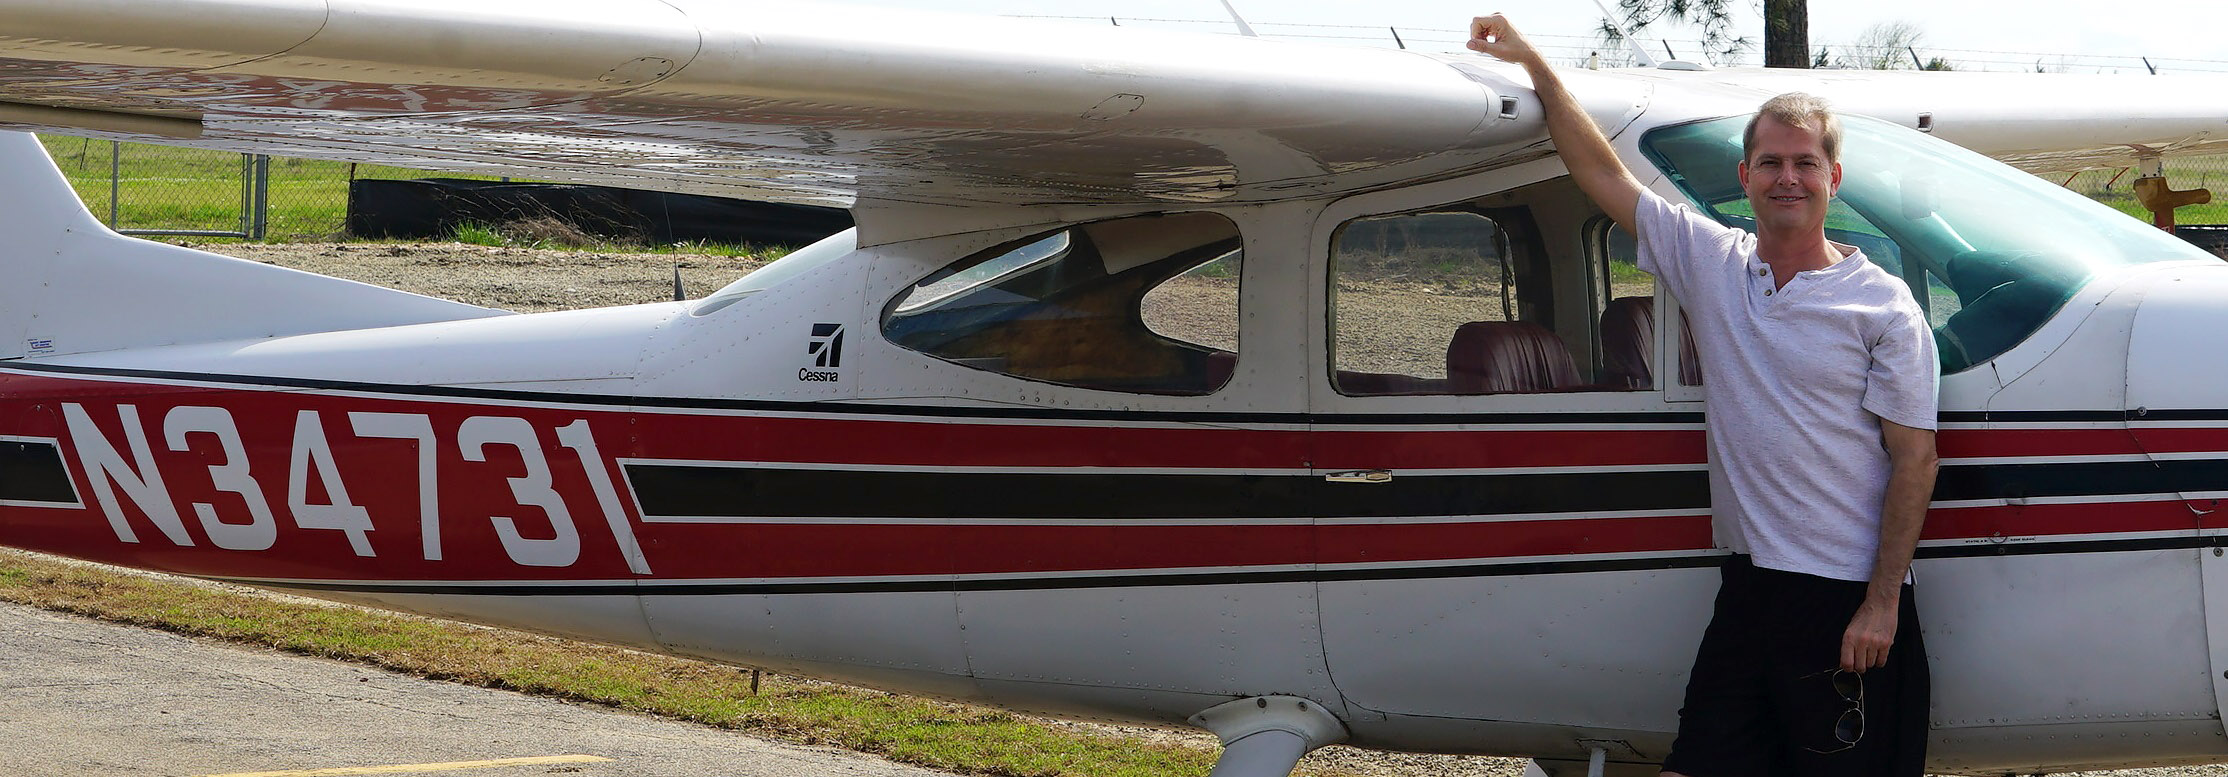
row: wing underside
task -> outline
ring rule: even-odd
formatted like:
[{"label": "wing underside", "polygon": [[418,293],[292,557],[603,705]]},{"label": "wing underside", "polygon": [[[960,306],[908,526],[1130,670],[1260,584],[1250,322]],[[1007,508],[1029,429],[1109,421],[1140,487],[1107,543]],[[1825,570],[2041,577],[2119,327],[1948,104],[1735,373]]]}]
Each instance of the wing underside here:
[{"label": "wing underside", "polygon": [[579,3],[401,0],[183,0],[176,2],[0,0],[0,124],[236,150],[513,174],[841,206],[860,199],[944,203],[1260,201],[1350,190],[1480,168],[1544,142],[1528,91],[1494,75],[1403,52],[786,3],[632,0]]}]

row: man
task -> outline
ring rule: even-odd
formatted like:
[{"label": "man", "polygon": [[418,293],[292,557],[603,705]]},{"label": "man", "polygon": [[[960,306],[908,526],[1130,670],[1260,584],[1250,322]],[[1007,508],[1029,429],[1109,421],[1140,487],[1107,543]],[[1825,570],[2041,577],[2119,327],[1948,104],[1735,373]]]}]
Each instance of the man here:
[{"label": "man", "polygon": [[1665,773],[1701,777],[1740,775],[1921,775],[1927,731],[1928,675],[1907,574],[1935,479],[1936,356],[1923,314],[1905,285],[1850,247],[1825,239],[1827,208],[1841,181],[1839,123],[1818,99],[1798,94],[1775,97],[1750,121],[1738,174],[1755,214],[1755,234],[1727,227],[1643,189],[1538,53],[1497,14],[1473,21],[1470,48],[1525,67],[1542,102],[1552,140],[1576,182],[1609,216],[1639,238],[1641,268],[1658,277],[1684,304],[1696,336],[1706,380],[1714,535],[1729,550],[1713,615],[1697,655]]}]

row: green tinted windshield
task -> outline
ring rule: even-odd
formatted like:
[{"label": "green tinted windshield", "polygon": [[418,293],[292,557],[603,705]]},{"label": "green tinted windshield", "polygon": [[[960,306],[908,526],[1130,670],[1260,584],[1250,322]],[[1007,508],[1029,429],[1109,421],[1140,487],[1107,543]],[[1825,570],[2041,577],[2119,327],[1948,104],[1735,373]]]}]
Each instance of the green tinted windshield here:
[{"label": "green tinted windshield", "polygon": [[[2209,254],[2135,219],[2031,175],[1931,137],[1883,121],[1845,116],[1841,161],[1845,176],[1826,223],[1829,239],[1858,246],[1877,264],[1905,279],[1926,311],[1934,328],[1945,375],[1988,361],[2031,335],[2091,277],[2108,268],[2155,261],[2214,259]],[[1655,129],[1643,136],[1642,149],[1690,198],[1723,224],[1752,230],[1752,212],[1736,176],[1747,117],[1733,117]]]}]

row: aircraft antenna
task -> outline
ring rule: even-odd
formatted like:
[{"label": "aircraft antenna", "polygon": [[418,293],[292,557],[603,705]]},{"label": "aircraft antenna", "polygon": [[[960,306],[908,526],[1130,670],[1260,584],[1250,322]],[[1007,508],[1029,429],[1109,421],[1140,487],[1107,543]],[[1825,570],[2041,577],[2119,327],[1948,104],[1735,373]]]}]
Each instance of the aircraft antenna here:
[{"label": "aircraft antenna", "polygon": [[673,295],[676,302],[685,301],[687,298],[680,272],[680,261],[676,259],[673,265],[672,284]]},{"label": "aircraft antenna", "polygon": [[[1603,0],[1593,0],[1604,16],[1605,23],[1614,29],[1633,52],[1637,64],[1643,67],[1655,67],[1659,64],[1657,60],[1649,55],[1637,39],[1620,23]],[[1667,53],[1669,48],[1666,41]]]},{"label": "aircraft antenna", "polygon": [[1399,49],[1406,50],[1405,44],[1398,32],[1396,27],[1388,27],[1389,30],[1394,38]]},{"label": "aircraft antenna", "polygon": [[1260,37],[1242,17],[1229,0],[1221,0],[1222,4],[1238,28],[1240,34],[1245,37]]}]

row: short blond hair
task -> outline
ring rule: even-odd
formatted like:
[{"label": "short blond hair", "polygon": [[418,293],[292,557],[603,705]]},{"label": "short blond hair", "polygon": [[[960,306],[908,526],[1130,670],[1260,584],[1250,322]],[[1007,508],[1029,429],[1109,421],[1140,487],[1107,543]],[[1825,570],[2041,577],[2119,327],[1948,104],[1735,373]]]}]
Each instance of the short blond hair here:
[{"label": "short blond hair", "polygon": [[1743,160],[1748,160],[1754,143],[1758,122],[1767,117],[1791,127],[1819,133],[1828,161],[1838,163],[1843,132],[1841,122],[1824,99],[1803,92],[1791,92],[1774,97],[1762,104],[1746,126],[1743,137]]}]

